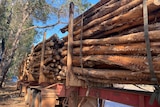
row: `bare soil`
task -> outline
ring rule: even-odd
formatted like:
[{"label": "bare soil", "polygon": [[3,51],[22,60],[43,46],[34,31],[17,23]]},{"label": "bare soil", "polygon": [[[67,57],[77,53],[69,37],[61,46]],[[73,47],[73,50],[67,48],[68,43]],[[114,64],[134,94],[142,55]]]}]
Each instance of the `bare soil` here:
[{"label": "bare soil", "polygon": [[0,107],[25,107],[24,98],[25,97],[19,97],[19,93],[20,91],[16,89],[16,83],[14,83],[9,81],[7,82],[6,82],[5,86],[1,89],[0,90]]}]

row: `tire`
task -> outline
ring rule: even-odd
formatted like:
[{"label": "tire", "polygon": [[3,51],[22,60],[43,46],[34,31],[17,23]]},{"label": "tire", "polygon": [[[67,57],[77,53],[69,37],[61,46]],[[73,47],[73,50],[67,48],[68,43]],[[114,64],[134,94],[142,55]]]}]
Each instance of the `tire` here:
[{"label": "tire", "polygon": [[32,89],[30,99],[31,97],[30,102],[30,107],[35,107],[34,102],[35,102],[35,98],[37,93],[37,90],[36,89]]},{"label": "tire", "polygon": [[24,97],[25,97],[25,104],[28,105],[30,100],[30,96],[31,90],[30,88],[27,88],[27,91]]},{"label": "tire", "polygon": [[40,107],[41,99],[41,94],[42,93],[38,92],[35,97],[34,103],[35,107]]}]

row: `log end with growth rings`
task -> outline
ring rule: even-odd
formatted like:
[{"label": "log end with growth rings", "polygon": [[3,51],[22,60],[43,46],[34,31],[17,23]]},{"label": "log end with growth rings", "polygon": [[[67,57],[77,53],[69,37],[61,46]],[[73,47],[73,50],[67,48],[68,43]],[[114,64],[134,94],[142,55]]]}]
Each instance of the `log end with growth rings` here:
[{"label": "log end with growth rings", "polygon": [[154,0],[154,4],[156,5],[160,5],[160,0]]}]

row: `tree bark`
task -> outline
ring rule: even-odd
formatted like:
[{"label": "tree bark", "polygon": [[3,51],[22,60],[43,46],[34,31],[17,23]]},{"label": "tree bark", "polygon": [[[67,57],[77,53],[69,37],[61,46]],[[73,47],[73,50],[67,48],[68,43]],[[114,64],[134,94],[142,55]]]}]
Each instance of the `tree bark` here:
[{"label": "tree bark", "polygon": [[[99,18],[92,21],[90,21],[90,23],[84,26],[84,30],[83,28],[84,33],[83,37],[84,39],[100,33],[101,32],[107,31],[112,29],[114,27],[115,29],[115,26],[120,26],[125,24],[129,22],[128,21],[132,20],[132,21],[140,18],[143,17],[142,12],[142,6],[140,5],[142,2],[142,0],[133,0],[135,1],[131,1],[128,5],[121,6],[119,9],[115,10],[109,14],[107,14],[104,16]],[[147,3],[147,5],[149,9],[149,13],[150,13],[158,9],[159,9],[159,7],[155,5],[154,5],[153,1],[155,0],[149,0]],[[78,40],[79,38],[81,29],[74,31],[74,40]],[[138,24],[136,21],[134,21],[135,25]],[[95,26],[92,25],[97,25]],[[104,28],[105,26],[105,30]],[[66,37],[65,39],[67,39]],[[124,14],[121,14],[122,13]]]},{"label": "tree bark", "polygon": [[[114,20],[110,19],[110,21],[106,21],[106,23],[104,22],[105,23],[101,23],[101,25],[96,25],[96,27],[93,27],[83,32],[83,39],[96,38],[94,39],[99,38],[110,37],[108,36],[112,34],[113,35],[120,33],[118,32],[123,32],[123,30],[130,29],[136,26],[144,25],[143,24],[143,17],[141,16],[138,17],[138,16],[134,18],[132,18],[126,19],[130,16],[132,16],[131,14],[129,15],[119,16],[119,20],[118,18],[116,19],[115,17],[115,19],[117,22],[118,23],[114,22],[116,23],[112,22],[113,21],[115,20],[113,19]],[[160,17],[160,11],[158,11],[154,13],[149,15],[149,18],[148,18],[151,22],[155,20],[155,19]],[[80,33],[76,35],[74,35],[74,40],[79,40],[80,38]],[[119,22],[118,21],[120,20],[123,20]]]},{"label": "tree bark", "polygon": [[[6,76],[7,73],[12,61],[15,54],[16,49],[17,49],[20,37],[20,35],[22,31],[23,26],[25,22],[29,17],[31,13],[32,10],[28,11],[28,5],[26,5],[24,6],[23,17],[22,22],[21,22],[15,35],[14,41],[13,41],[11,50],[9,55],[9,59],[7,60],[5,56],[7,56],[3,54],[2,59],[3,59],[1,63],[2,63],[6,64],[1,67],[2,71],[4,74],[3,75],[3,79],[1,80],[0,87],[2,87],[2,85]],[[6,49],[5,51],[7,51]]]},{"label": "tree bark", "polygon": [[[94,6],[89,9],[85,12],[84,12],[83,16],[84,14],[84,18],[87,18],[88,16],[92,16],[94,13],[100,9],[102,5],[109,4],[111,4],[117,1],[118,0],[102,0],[99,2]],[[78,16],[78,17],[74,19],[74,26],[78,23],[79,23],[82,17],[82,15]],[[65,26],[62,30],[61,28],[61,32],[63,32],[63,33],[67,31],[68,30],[68,26]]]},{"label": "tree bark", "polygon": [[[97,46],[93,44],[92,46],[83,46],[82,51],[83,56],[96,55],[114,55],[112,54],[117,55],[119,54],[124,55],[146,55],[146,44],[144,43],[133,43],[131,44],[114,45],[110,45],[102,46]],[[159,42],[151,42],[151,49],[152,55],[158,55],[160,52],[160,48],[159,50],[160,44]],[[80,56],[80,51],[81,51],[79,47],[75,48],[73,48],[73,55],[76,56]],[[67,50],[64,50],[62,53],[63,56],[66,56],[67,54]]]},{"label": "tree bark", "polygon": [[[115,79],[109,80],[105,79],[93,78],[87,78],[87,81],[88,79],[89,83],[93,83],[104,84],[102,85],[107,84],[115,84],[113,83],[118,84],[144,84],[149,85],[153,85],[155,84],[151,81],[149,80],[151,79],[144,80],[140,79],[134,80],[113,80]],[[87,77],[81,76],[78,75],[77,77],[78,79],[86,81],[86,78]],[[158,81],[160,81],[159,78]]]},{"label": "tree bark", "polygon": [[[101,39],[87,39],[82,41],[83,46],[99,45],[103,45],[103,46],[115,44],[115,45],[118,44],[124,44],[140,42],[145,42],[144,37],[144,32],[136,32],[138,33],[133,33],[119,36],[109,37]],[[160,31],[158,30],[154,30],[156,31],[149,31],[149,35],[150,41],[156,41],[160,40],[160,35],[159,37]],[[74,41],[73,44],[74,47],[80,47],[80,41],[78,40],[79,41]],[[65,44],[66,47],[67,43],[67,41]]]},{"label": "tree bark", "polygon": [[[105,11],[98,12],[97,11],[96,16],[98,16],[97,14],[105,13],[107,13],[103,15],[105,16],[94,18],[90,17],[94,20],[90,20],[90,22],[84,27],[84,31],[85,30],[91,27],[92,26],[97,25],[106,20],[114,17],[122,13],[124,13],[128,11],[134,7],[135,7],[141,3],[143,2],[141,0],[137,0],[131,1],[130,2],[125,0],[123,1],[124,0],[117,2],[113,3],[115,4],[110,4],[109,7],[113,7],[112,8],[108,8],[108,5],[107,7],[106,5],[107,9],[103,10]],[[73,34],[76,35],[79,33],[80,33],[80,29],[76,29],[76,33]],[[85,24],[85,19],[84,21],[84,26]]]},{"label": "tree bark", "polygon": [[[37,47],[36,45],[34,51],[37,52],[41,50],[42,46],[42,44],[38,44]],[[48,43],[47,41],[45,46],[47,47],[54,46],[54,42],[53,41],[49,41]]]},{"label": "tree bark", "polygon": [[3,76],[2,74],[2,79],[0,83],[0,88],[2,88],[3,84],[3,83],[5,80],[5,78],[7,74],[8,70],[11,65],[11,60],[12,62],[11,58],[7,63],[1,64],[5,66],[1,66],[4,67],[0,69],[2,69]]},{"label": "tree bark", "polygon": [[[144,71],[139,72],[135,72],[128,70],[117,70],[103,69],[99,69],[87,68],[83,68],[83,69],[79,67],[73,67],[73,71],[76,75],[80,75],[84,77],[90,78],[94,78],[108,80],[124,80],[133,81],[140,80],[141,78],[142,82],[144,80],[150,80],[151,77],[149,72],[147,73]],[[160,77],[160,73],[158,72],[154,72],[156,73],[158,77]]]},{"label": "tree bark", "polygon": [[[83,63],[84,67],[100,68],[107,69],[126,69],[137,72],[138,71],[149,71],[148,66],[147,58],[146,57],[138,56],[129,56],[113,55],[93,55],[89,56],[85,56],[81,59],[83,59]],[[153,61],[154,70],[160,71],[160,65],[159,67],[160,62],[158,61],[159,59],[159,57],[155,57],[154,56]],[[81,57],[78,57],[74,56],[73,59],[73,65],[76,66],[80,66],[80,61],[76,59],[78,59]],[[66,56],[63,60],[63,62],[66,66]]]}]

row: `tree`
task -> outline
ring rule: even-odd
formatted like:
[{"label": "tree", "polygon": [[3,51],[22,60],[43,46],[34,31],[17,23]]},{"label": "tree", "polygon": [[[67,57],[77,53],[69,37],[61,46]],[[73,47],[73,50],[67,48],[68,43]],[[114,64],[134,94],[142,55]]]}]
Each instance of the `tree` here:
[{"label": "tree", "polygon": [[[5,51],[3,55],[2,54],[1,69],[3,76],[0,85],[1,88],[5,78],[5,77],[9,69],[13,64],[13,62],[18,62],[22,59],[25,54],[23,54],[22,53],[22,49],[23,50],[27,51],[30,47],[32,43],[34,35],[35,35],[36,31],[33,29],[38,28],[46,28],[53,27],[61,23],[63,19],[60,17],[65,16],[66,16],[68,6],[69,2],[74,0],[62,0],[56,1],[58,0],[52,0],[51,3],[47,2],[44,0],[1,0],[1,4],[0,11],[2,11],[4,20],[0,20],[0,24],[4,23],[5,28],[3,28],[2,33],[6,32],[5,33],[4,37],[6,42]],[[44,26],[36,26],[32,25],[33,20],[40,21],[45,23],[51,15],[55,16],[56,21],[55,23]],[[75,0],[73,1],[78,4],[76,5],[80,7],[84,7],[87,6],[83,4],[84,1],[86,5],[87,3],[86,1],[76,0]],[[80,14],[80,11],[86,9],[84,8],[80,8],[81,10],[78,10],[78,7],[77,9]],[[56,3],[60,3],[60,6],[54,5]],[[20,54],[22,54],[22,56],[23,57],[19,57]],[[25,42],[26,40],[25,45],[21,45]],[[29,38],[26,36],[30,34]],[[24,49],[26,45],[27,49]]]}]

